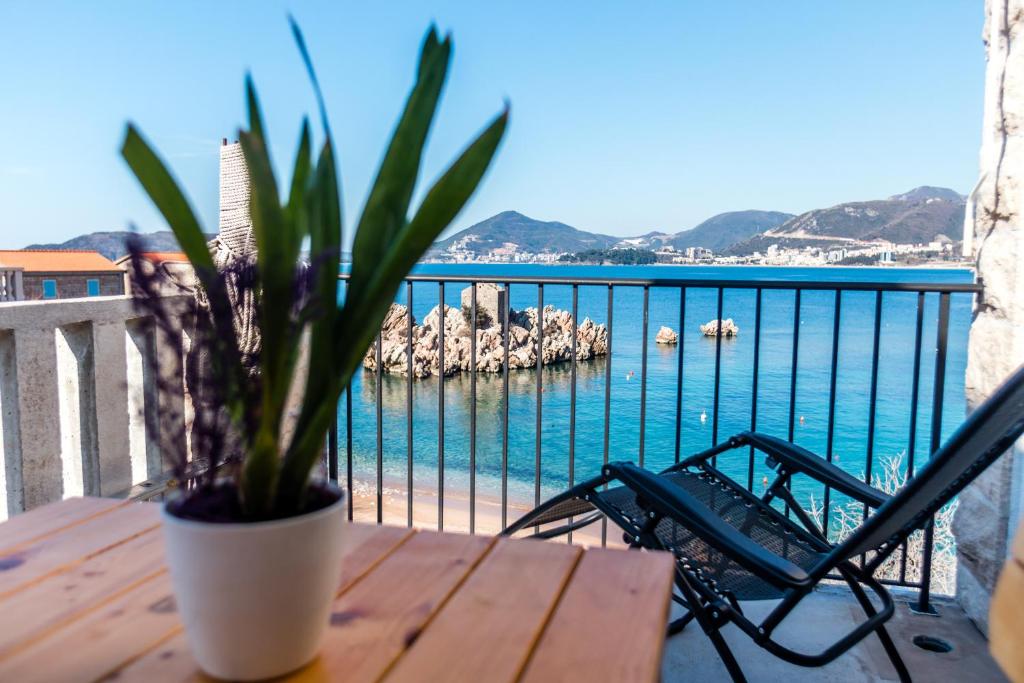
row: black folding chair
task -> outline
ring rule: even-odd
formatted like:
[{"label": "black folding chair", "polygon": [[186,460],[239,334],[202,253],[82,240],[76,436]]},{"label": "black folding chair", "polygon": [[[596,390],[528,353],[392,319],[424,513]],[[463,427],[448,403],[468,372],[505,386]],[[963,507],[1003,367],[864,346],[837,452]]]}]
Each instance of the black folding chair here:
[{"label": "black folding chair", "polygon": [[[676,556],[676,600],[688,611],[669,625],[669,636],[679,632],[694,618],[709,637],[734,680],[744,681],[742,670],[719,631],[731,622],[761,647],[787,662],[809,667],[822,666],[834,660],[871,633],[876,633],[901,680],[910,681],[909,673],[884,625],[894,612],[893,599],[873,574],[915,531],[925,528],[938,510],[948,503],[1024,433],[1024,369],[1022,365],[955,433],[899,492],[891,497],[853,477],[818,456],[785,440],[753,432],[741,433],[656,475],[627,462],[604,465],[600,476],[580,484],[541,505],[501,532],[507,536],[530,527],[541,528],[530,537],[546,539],[579,529],[605,517],[622,529],[630,547],[670,551]],[[801,653],[772,639],[774,630],[825,577],[838,577],[846,581],[867,618],[821,653]],[[876,510],[841,544],[832,544],[790,492],[788,484],[794,475],[804,474]],[[764,453],[778,476],[760,499],[712,465],[714,457],[749,445]],[[781,599],[759,624],[744,616],[740,600]],[[789,506],[799,523],[790,519],[770,504],[777,498]],[[874,592],[882,606],[877,610],[864,589]],[[614,481],[622,485],[601,490]],[[865,556],[862,566],[853,560]]]}]

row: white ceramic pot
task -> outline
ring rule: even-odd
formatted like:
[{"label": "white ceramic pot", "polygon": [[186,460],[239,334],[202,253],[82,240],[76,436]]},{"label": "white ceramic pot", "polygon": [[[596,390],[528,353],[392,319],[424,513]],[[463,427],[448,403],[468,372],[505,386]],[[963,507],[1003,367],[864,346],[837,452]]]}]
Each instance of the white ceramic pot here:
[{"label": "white ceramic pot", "polygon": [[280,520],[242,524],[205,523],[178,518],[163,508],[163,526],[167,555],[177,606],[185,627],[191,650],[199,666],[211,676],[233,680],[253,680],[278,676],[300,668],[315,657],[328,623],[332,600],[338,586],[346,520],[344,494],[331,506],[308,514]]}]

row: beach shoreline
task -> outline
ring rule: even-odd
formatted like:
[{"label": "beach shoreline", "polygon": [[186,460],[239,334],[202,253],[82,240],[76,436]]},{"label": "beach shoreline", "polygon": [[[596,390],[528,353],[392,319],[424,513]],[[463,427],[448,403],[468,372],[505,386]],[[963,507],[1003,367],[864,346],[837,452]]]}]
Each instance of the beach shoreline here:
[{"label": "beach shoreline", "polygon": [[[413,486],[411,527],[423,530],[462,533],[470,533],[470,498],[464,490],[444,491],[443,526],[439,529],[439,496],[436,487]],[[380,523],[391,526],[409,526],[409,499],[405,481],[397,477],[386,475],[382,478]],[[351,494],[353,505],[353,522],[373,524],[378,523],[377,488],[373,479],[354,474]],[[473,534],[496,535],[503,529],[501,497],[478,491],[475,495]],[[602,545],[602,527],[599,522],[572,534],[573,543],[589,547]],[[532,509],[534,505],[510,497],[507,506],[507,523],[511,524]],[[605,544],[610,547],[625,547],[618,531],[609,528]]]}]

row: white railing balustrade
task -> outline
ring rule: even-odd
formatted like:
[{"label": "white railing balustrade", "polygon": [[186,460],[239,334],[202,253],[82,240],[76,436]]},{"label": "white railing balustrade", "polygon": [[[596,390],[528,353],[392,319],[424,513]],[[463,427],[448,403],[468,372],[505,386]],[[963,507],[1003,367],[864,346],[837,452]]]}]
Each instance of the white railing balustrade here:
[{"label": "white railing balustrade", "polygon": [[0,265],[0,302],[17,301],[24,299],[23,273],[23,269],[9,266]]},{"label": "white railing balustrade", "polygon": [[[180,438],[184,426],[173,422],[184,419],[186,398],[178,361],[183,351],[182,335],[172,344],[156,333],[152,319],[139,313],[128,296],[42,301],[19,301],[0,304],[0,499],[0,519],[49,502],[80,495],[115,495],[142,481],[162,474],[161,448],[169,439]],[[171,297],[170,303],[185,302],[185,297]]]}]

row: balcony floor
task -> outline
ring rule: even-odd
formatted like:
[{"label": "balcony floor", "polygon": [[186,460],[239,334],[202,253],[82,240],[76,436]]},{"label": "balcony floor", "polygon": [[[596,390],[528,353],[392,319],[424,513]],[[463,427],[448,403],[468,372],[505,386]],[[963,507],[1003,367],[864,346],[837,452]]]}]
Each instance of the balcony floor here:
[{"label": "balcony floor", "polygon": [[[905,602],[898,600],[896,613],[889,623],[889,629],[914,680],[970,680],[978,683],[1007,680],[988,653],[987,641],[956,604],[948,600],[935,601],[941,617],[920,616],[910,613]],[[750,682],[797,683],[803,681],[823,681],[848,682],[897,680],[895,673],[877,638],[870,636],[825,668],[812,669],[800,667],[781,661],[758,647],[735,627],[729,626],[723,632]],[[777,631],[777,639],[786,644],[799,644],[801,651],[820,651],[862,620],[863,613],[850,593],[838,587],[827,587],[810,596]],[[695,623],[690,623],[684,632],[667,640],[662,669],[663,681],[728,681],[728,675],[711,643]],[[911,643],[915,635],[928,635],[940,638],[954,646],[951,652],[942,654],[925,651]],[[755,620],[770,611],[775,601],[743,603],[744,611]],[[682,611],[677,605],[673,605],[675,617]]]}]

